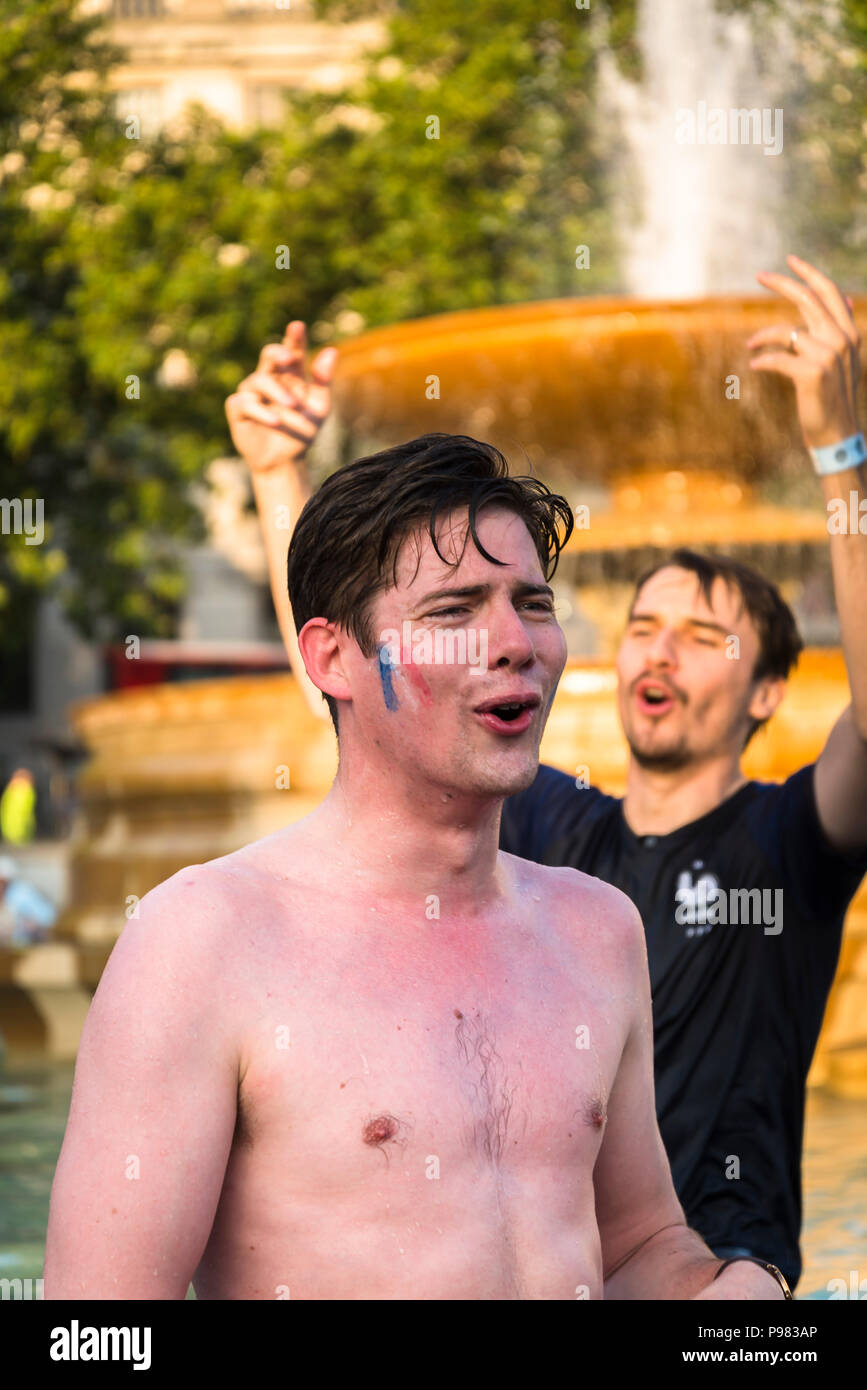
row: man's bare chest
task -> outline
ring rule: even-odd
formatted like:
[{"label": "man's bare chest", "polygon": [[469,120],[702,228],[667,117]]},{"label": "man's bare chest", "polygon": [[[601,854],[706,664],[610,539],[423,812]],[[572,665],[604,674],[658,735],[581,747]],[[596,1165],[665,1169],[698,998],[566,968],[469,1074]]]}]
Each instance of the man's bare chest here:
[{"label": "man's bare chest", "polygon": [[592,1166],[604,1135],[608,1102],[625,1039],[625,1020],[611,991],[562,970],[535,965],[522,977],[514,962],[490,973],[396,970],[366,962],[328,964],[287,986],[277,968],[263,974],[260,1009],[248,1010],[236,1146],[241,1152],[279,1153],[292,1171],[326,1188],[344,1186],[350,1173],[375,1179],[394,1166],[419,1177],[446,1166],[523,1170],[540,1164]]}]

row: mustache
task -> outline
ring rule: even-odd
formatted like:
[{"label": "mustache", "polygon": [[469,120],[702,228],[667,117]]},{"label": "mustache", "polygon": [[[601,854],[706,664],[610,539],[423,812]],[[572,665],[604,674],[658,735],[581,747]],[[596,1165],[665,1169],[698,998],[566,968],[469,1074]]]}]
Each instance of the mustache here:
[{"label": "mustache", "polygon": [[655,683],[667,690],[676,698],[685,703],[687,698],[686,693],[668,679],[659,677],[649,671],[645,671],[630,685],[630,693],[635,693],[639,684],[644,681],[650,681]]}]

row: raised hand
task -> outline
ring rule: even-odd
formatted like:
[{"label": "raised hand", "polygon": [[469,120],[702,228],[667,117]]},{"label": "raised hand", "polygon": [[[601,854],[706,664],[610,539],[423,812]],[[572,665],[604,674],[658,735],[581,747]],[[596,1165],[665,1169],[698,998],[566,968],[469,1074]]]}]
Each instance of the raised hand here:
[{"label": "raised hand", "polygon": [[795,386],[799,417],[805,443],[811,448],[836,443],[858,432],[856,391],[860,370],[860,336],[853,316],[851,299],[843,295],[833,281],[804,260],[790,254],[786,259],[799,280],[782,274],[763,272],[757,276],[758,281],[790,302],[799,312],[799,320],[762,329],[748,340],[747,348],[774,348],[750,360],[750,367],[757,371],[774,372],[790,377]]},{"label": "raised hand", "polygon": [[338,350],[331,347],[322,349],[310,365],[309,379],[305,368],[306,330],[304,322],[295,320],[287,326],[282,344],[268,344],[262,349],[256,370],[241,381],[235,393],[227,398],[225,407],[233,442],[254,473],[266,472],[283,465],[296,463],[303,458],[329,412],[331,403],[331,383]]}]

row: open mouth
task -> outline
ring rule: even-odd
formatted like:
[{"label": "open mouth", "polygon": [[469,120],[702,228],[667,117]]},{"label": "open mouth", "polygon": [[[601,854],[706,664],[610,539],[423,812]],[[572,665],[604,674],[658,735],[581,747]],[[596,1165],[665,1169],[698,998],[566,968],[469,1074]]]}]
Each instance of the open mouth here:
[{"label": "open mouth", "polygon": [[540,703],[538,697],[529,697],[525,699],[504,701],[497,703],[489,702],[474,711],[492,732],[515,734],[521,733],[529,727]]},{"label": "open mouth", "polygon": [[636,698],[640,709],[649,714],[659,714],[667,711],[674,706],[675,701],[672,693],[666,686],[650,681],[646,681],[639,684],[636,690]]},{"label": "open mouth", "polygon": [[499,719],[510,722],[516,719],[528,706],[517,703],[494,706],[490,712],[496,715]]}]

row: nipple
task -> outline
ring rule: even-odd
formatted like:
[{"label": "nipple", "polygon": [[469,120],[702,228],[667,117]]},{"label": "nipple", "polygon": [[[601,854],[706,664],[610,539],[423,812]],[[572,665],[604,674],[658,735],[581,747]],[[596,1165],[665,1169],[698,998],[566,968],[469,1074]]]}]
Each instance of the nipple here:
[{"label": "nipple", "polygon": [[588,1105],[586,1114],[587,1122],[597,1129],[601,1129],[605,1122],[606,1116],[605,1109],[601,1100],[597,1098],[592,1100]]},{"label": "nipple", "polygon": [[366,1124],[363,1133],[363,1142],[371,1146],[379,1147],[396,1137],[399,1127],[398,1121],[392,1116],[388,1114],[382,1114],[375,1117]]}]

